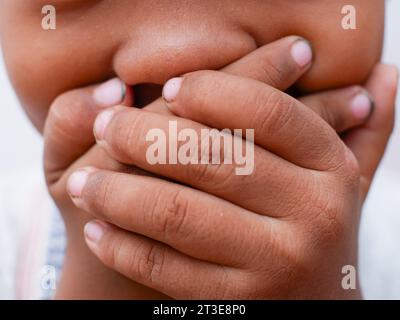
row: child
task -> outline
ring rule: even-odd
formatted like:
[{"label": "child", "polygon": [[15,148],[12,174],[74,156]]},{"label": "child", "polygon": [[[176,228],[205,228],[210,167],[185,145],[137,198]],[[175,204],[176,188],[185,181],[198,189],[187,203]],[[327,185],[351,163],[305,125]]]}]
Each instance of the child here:
[{"label": "child", "polygon": [[[43,1],[5,0],[0,3],[1,39],[4,56],[12,82],[28,115],[39,131],[43,131],[49,107],[56,98],[66,91],[94,84],[116,76],[134,88],[136,105],[143,106],[161,96],[161,87],[169,78],[195,70],[208,69],[219,69],[263,45],[291,34],[297,34],[309,40],[314,48],[315,60],[311,69],[295,86],[299,93],[308,93],[356,84],[364,83],[381,54],[384,8],[383,1],[353,1],[358,13],[356,30],[343,30],[341,23],[341,10],[346,1],[252,1],[245,4],[241,1],[164,1],[68,1],[53,1],[57,11],[57,30],[43,30],[41,26]],[[65,220],[68,238],[68,248],[63,277],[58,298],[140,298],[163,297],[163,295],[136,284],[102,266],[86,248],[82,234],[82,227],[90,217],[76,214],[78,210],[67,201],[65,195],[55,199]],[[50,186],[58,179],[48,178]]]}]

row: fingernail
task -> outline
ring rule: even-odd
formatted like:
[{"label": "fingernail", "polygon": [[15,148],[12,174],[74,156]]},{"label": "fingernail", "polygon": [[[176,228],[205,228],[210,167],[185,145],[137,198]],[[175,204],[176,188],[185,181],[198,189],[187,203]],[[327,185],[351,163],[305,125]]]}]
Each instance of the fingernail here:
[{"label": "fingernail", "polygon": [[359,93],[352,99],[351,104],[351,110],[353,114],[356,119],[363,120],[367,118],[371,113],[373,109],[373,102],[371,97],[366,93]]},{"label": "fingernail", "polygon": [[177,94],[178,95],[183,79],[178,77],[179,78],[173,78],[167,81],[167,82],[164,86],[162,95],[165,101],[167,102],[171,102],[176,99]]},{"label": "fingernail", "polygon": [[306,66],[311,63],[313,55],[313,52],[311,46],[309,42],[303,39],[299,39],[301,40],[298,40],[292,45],[291,52],[292,57],[298,66],[302,68]]},{"label": "fingernail", "polygon": [[100,241],[103,236],[104,232],[104,228],[102,224],[96,221],[90,221],[85,225],[84,230],[85,237],[90,241],[95,243]]},{"label": "fingernail", "polygon": [[87,170],[83,169],[76,171],[69,177],[67,184],[67,189],[69,193],[72,197],[80,197],[82,193],[82,191],[87,182],[89,173]]},{"label": "fingernail", "polygon": [[124,83],[118,78],[114,78],[104,83],[95,89],[93,93],[93,98],[99,107],[109,107],[114,106],[121,103],[124,99],[126,94],[126,87]]},{"label": "fingernail", "polygon": [[97,140],[99,140],[99,141],[104,139],[106,130],[115,113],[115,111],[110,109],[105,111],[104,111],[98,115],[95,121],[94,126],[94,134]]}]

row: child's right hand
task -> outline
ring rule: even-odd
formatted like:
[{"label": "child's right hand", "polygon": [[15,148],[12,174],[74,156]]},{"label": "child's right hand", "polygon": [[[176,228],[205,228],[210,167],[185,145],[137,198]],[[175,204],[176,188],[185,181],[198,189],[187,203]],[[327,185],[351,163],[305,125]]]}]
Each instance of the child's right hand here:
[{"label": "child's right hand", "polygon": [[[372,73],[367,85],[376,100],[376,110],[364,125],[353,130],[351,135],[342,140],[331,127],[306,106],[284,93],[258,81],[215,71],[198,71],[167,82],[163,92],[165,102],[176,116],[168,116],[121,106],[109,109],[98,116],[94,125],[97,143],[114,158],[123,163],[136,166],[163,177],[146,177],[91,168],[82,168],[70,177],[68,187],[71,198],[77,206],[95,215],[99,220],[90,222],[85,229],[87,244],[103,263],[133,280],[178,299],[300,299],[341,299],[360,298],[359,290],[345,290],[344,283],[351,277],[356,281],[356,272],[343,276],[344,266],[357,268],[357,241],[360,212],[373,175],[390,130],[397,85],[397,71],[381,64]],[[202,129],[254,129],[254,152],[246,163],[247,175],[237,175],[238,161],[233,166],[226,156],[226,139],[232,132],[225,132],[224,146],[219,146],[223,160],[208,162],[186,164],[174,158],[176,132],[190,136],[190,146],[200,148],[189,157],[210,155],[210,148]],[[153,128],[167,135],[157,137],[159,161],[153,164],[148,156],[154,152],[147,138]],[[363,101],[354,104],[357,115],[368,115],[372,108],[370,100],[363,95]],[[162,146],[170,146],[163,160]],[[178,143],[178,153],[189,144]],[[362,129],[363,135],[353,134]],[[177,131],[170,127],[175,122]],[[248,160],[249,148],[245,152]]]},{"label": "child's right hand", "polygon": [[[76,210],[66,193],[66,180],[73,171],[83,166],[94,166],[105,169],[118,171],[132,170],[110,158],[102,149],[97,146],[93,133],[93,125],[97,115],[106,108],[121,104],[129,107],[133,101],[133,94],[119,79],[115,78],[105,83],[69,91],[56,98],[51,107],[46,121],[44,133],[45,147],[44,162],[46,181],[51,194],[59,205],[62,211],[72,209]],[[251,78],[261,81],[278,89],[285,90],[298,80],[310,66],[310,63],[302,68],[296,67],[290,54],[290,47],[299,38],[293,37],[287,37],[258,49],[223,69],[228,73]],[[300,98],[302,102],[312,109],[328,122],[339,132],[343,132],[350,128],[360,125],[366,120],[352,115],[349,106],[351,99],[365,90],[358,86],[354,87],[324,92]],[[157,103],[151,103],[149,111],[171,114],[160,97]]]},{"label": "child's right hand", "polygon": [[[129,91],[123,96],[122,85],[116,78],[101,86],[95,86],[74,90],[66,93],[57,98],[52,105],[47,119],[44,133],[45,143],[45,172],[49,190],[64,217],[69,235],[76,234],[79,242],[84,243],[82,230],[83,226],[91,217],[90,213],[83,214],[71,201],[66,189],[68,177],[78,168],[90,166],[110,171],[135,172],[142,174],[148,174],[141,170],[123,165],[108,156],[101,148],[96,145],[92,130],[97,114],[106,108],[121,104],[130,105],[133,97]],[[291,53],[291,48],[296,41],[296,37],[288,37],[263,47],[255,51],[226,67],[223,71],[245,77],[254,78],[284,91],[293,84],[310,67],[311,62],[301,66],[295,63]],[[312,109],[339,131],[344,131],[360,124],[366,119],[367,114],[363,117],[358,117],[349,109],[350,102],[356,94],[362,92],[362,88],[356,87],[352,89],[337,90],[309,96],[301,99],[306,105]],[[157,103],[153,103],[148,111],[163,113],[169,113],[161,98]],[[105,287],[104,294],[109,289]]]}]

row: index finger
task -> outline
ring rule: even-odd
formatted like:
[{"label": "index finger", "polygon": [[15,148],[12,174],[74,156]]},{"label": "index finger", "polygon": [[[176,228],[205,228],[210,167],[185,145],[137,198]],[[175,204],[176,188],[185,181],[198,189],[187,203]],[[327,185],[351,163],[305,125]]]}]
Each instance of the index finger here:
[{"label": "index finger", "polygon": [[[260,81],[277,89],[284,91],[294,84],[311,66],[313,54],[311,44],[306,40],[298,36],[289,36],[263,46],[221,69],[220,71],[231,74]],[[160,98],[144,108],[147,110],[165,114],[172,114],[165,106],[163,100]]]},{"label": "index finger", "polygon": [[277,89],[284,91],[294,84],[311,66],[313,54],[311,44],[306,40],[297,36],[289,36],[263,46],[234,62],[221,70],[227,73],[260,81]]},{"label": "index finger", "polygon": [[295,99],[281,91],[257,81],[213,71],[200,71],[183,77],[171,79],[164,87],[163,96],[169,108],[178,116],[198,122],[217,129],[244,130],[252,129],[254,134],[254,142],[261,147],[274,153],[284,159],[305,168],[325,171],[334,169],[344,164],[347,160],[347,156],[345,146],[333,129],[314,112]]},{"label": "index finger", "polygon": [[[46,123],[44,135],[45,139],[45,165],[48,173],[56,173],[49,180],[57,180],[60,172],[71,164],[94,144],[94,138],[92,134],[93,123],[97,114],[104,108],[112,107],[120,103],[129,106],[133,100],[131,90],[117,78],[106,82],[104,85],[81,88],[64,93],[55,100],[50,108]],[[297,36],[289,36],[263,46],[225,67],[221,71],[228,73],[258,80],[282,90],[286,89],[291,85],[310,67],[312,52],[304,46],[303,39]],[[165,106],[162,97],[144,108],[147,110],[164,114],[172,114]]]}]

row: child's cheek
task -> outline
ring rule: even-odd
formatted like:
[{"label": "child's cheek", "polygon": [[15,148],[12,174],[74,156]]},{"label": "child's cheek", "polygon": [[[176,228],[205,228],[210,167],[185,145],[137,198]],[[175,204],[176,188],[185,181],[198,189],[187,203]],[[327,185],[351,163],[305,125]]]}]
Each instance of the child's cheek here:
[{"label": "child's cheek", "polygon": [[296,86],[304,93],[313,92],[332,88],[365,83],[375,64],[380,61],[382,52],[384,27],[384,19],[379,17],[379,12],[370,23],[363,23],[362,19],[358,19],[358,30],[344,30],[341,28],[337,28],[327,36],[329,29],[324,32],[314,32],[310,37],[315,49],[315,59],[312,67],[309,71],[299,82]]},{"label": "child's cheek", "polygon": [[[342,24],[346,15],[342,13],[343,7],[349,3],[343,0],[328,1],[324,0],[312,1],[293,1],[286,0],[276,3],[273,28],[270,26],[269,22],[261,19],[255,22],[251,29],[258,43],[265,43],[271,41],[271,35],[274,39],[293,34],[304,37],[310,41],[314,49],[314,59],[312,67],[302,79],[297,83],[297,87],[303,93],[307,93],[355,84],[363,84],[374,66],[381,59],[384,29],[384,8],[385,4],[383,0],[366,1],[362,0],[353,0],[352,4],[355,11],[355,29],[345,29]],[[269,30],[268,34],[262,30]]]}]

